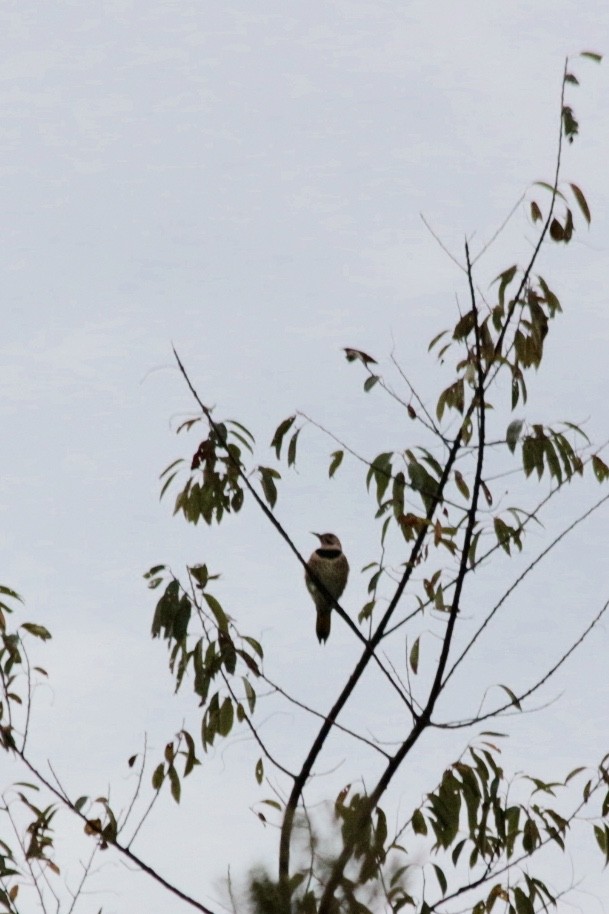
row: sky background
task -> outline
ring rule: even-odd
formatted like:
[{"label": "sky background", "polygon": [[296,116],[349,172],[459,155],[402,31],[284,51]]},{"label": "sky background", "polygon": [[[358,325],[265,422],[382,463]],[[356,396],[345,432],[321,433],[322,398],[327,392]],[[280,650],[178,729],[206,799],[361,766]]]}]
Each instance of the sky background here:
[{"label": "sky background", "polygon": [[[377,389],[364,396],[360,366],[346,364],[340,347],[355,346],[373,354],[403,397],[392,353],[431,407],[450,375],[426,353],[430,337],[453,324],[466,295],[462,274],[425,229],[421,212],[457,259],[467,235],[474,253],[483,248],[532,181],[553,179],[563,58],[583,50],[607,51],[609,8],[604,0],[513,2],[244,2],[17,2],[0,7],[0,181],[3,295],[0,374],[2,583],[24,595],[26,614],[51,629],[54,641],[32,653],[50,672],[50,684],[38,691],[31,731],[31,753],[43,766],[49,758],[70,795],[110,793],[120,807],[135,786],[126,761],[147,740],[152,765],[184,720],[197,732],[197,706],[188,690],[173,697],[164,646],[148,637],[156,598],[141,579],[150,565],[206,563],[223,576],[214,592],[246,632],[265,641],[267,673],[322,711],[328,708],[359,651],[338,619],[325,649],[314,638],[314,613],[297,564],[253,505],[213,530],[172,517],[171,497],[158,502],[158,475],[173,459],[193,453],[201,434],[175,438],[175,427],[195,409],[171,355],[174,344],[203,400],[256,433],[258,463],[273,463],[268,444],[280,420],[300,409],[369,459],[381,451],[415,446],[418,429]],[[531,421],[578,420],[599,444],[609,439],[607,286],[609,93],[608,68],[581,60],[573,66],[582,86],[568,90],[582,134],[564,153],[563,176],[582,187],[593,211],[590,231],[579,217],[572,245],[548,247],[539,266],[565,308],[548,339],[546,358],[521,417]],[[271,789],[254,781],[257,748],[238,730],[185,785],[181,807],[163,797],[133,848],[183,889],[219,910],[226,867],[238,878],[257,860],[273,866],[277,832],[255,816]],[[504,613],[443,710],[446,718],[474,713],[485,686],[500,681],[524,689],[565,651],[609,595],[605,546],[608,510],[600,511],[548,560]],[[607,750],[609,629],[604,624],[539,698],[547,710],[505,722],[512,734],[504,749],[505,768],[562,777],[576,764],[597,762]],[[378,529],[361,464],[349,461],[330,484],[326,465],[336,444],[310,427],[301,436],[298,473],[287,472],[276,514],[305,555],[314,547],[308,530],[332,529],[340,535],[353,569],[343,605],[354,617],[365,602],[367,578],[358,569],[378,557]],[[189,910],[123,866],[110,851],[101,857],[82,911]],[[464,730],[455,739],[434,732],[422,743],[390,801],[406,815],[468,741]],[[477,267],[476,280],[485,295],[498,272],[528,257],[536,236],[523,205]],[[296,764],[312,724],[273,699],[259,707],[263,732],[289,764]],[[313,793],[329,797],[373,763],[350,743],[337,740],[321,764]],[[402,710],[383,697],[373,676],[348,721],[383,737],[402,727]],[[545,516],[547,532],[556,532],[600,496],[592,481],[573,484]],[[464,624],[464,639],[494,595],[511,584],[516,566],[500,558],[491,579],[476,582]],[[590,850],[590,881],[570,896],[575,909],[608,912],[609,882]],[[65,850],[78,846],[80,828],[65,818]],[[0,756],[1,784],[25,775]],[[541,529],[531,535],[530,556],[546,541]],[[73,884],[79,869],[75,859],[63,872]],[[497,473],[516,466],[500,452]],[[430,647],[437,622],[424,620]],[[404,665],[404,638],[394,654]],[[568,863],[555,879],[571,880]]]}]

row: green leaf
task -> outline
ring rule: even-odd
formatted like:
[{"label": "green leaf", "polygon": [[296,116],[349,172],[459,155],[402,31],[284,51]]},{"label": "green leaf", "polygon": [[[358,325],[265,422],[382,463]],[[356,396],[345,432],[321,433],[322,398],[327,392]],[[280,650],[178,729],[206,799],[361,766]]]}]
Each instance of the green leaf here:
[{"label": "green leaf", "polygon": [[371,464],[367,476],[366,483],[368,489],[371,480],[374,478],[376,484],[378,505],[381,504],[383,497],[391,479],[391,460],[393,456],[393,452],[385,452],[378,455]]},{"label": "green leaf", "polygon": [[178,471],[173,472],[165,481],[161,489],[159,496],[160,501],[176,476]]},{"label": "green leaf", "polygon": [[441,868],[437,864],[432,864],[433,867],[440,886],[441,892],[443,896],[446,894],[447,888],[447,881],[445,876]]},{"label": "green leaf", "polygon": [[593,455],[591,459],[594,473],[598,481],[602,482],[609,477],[609,468],[598,455]]},{"label": "green leaf", "polygon": [[458,340],[464,340],[474,328],[476,318],[475,311],[471,310],[461,317],[455,326],[453,333],[453,339]]},{"label": "green leaf", "polygon": [[465,499],[469,499],[470,495],[470,491],[460,471],[456,470],[454,474],[456,484],[459,491]]},{"label": "green leaf", "polygon": [[529,897],[524,892],[518,885],[513,891],[513,895],[516,908],[517,914],[535,914],[535,909],[533,904]]},{"label": "green leaf", "polygon": [[363,388],[365,392],[369,391],[376,385],[379,380],[379,376],[374,375],[370,375],[364,383]]},{"label": "green leaf", "polygon": [[329,476],[331,479],[341,464],[344,456],[344,450],[337,450],[331,454],[332,459],[329,468]]},{"label": "green leaf", "polygon": [[411,820],[414,833],[423,836],[427,835],[428,831],[427,825],[423,814],[420,809],[416,809],[413,813]]},{"label": "green leaf", "polygon": [[288,466],[291,466],[295,465],[296,459],[296,452],[298,437],[300,433],[300,428],[292,435],[288,448]]},{"label": "green leaf", "polygon": [[22,598],[20,597],[18,593],[14,591],[7,587],[0,585],[0,594],[11,597],[19,601],[19,602],[23,602]]},{"label": "green leaf", "polygon": [[406,484],[405,477],[402,471],[399,471],[393,479],[392,494],[392,502],[393,514],[396,519],[398,519],[404,514],[405,502],[405,488]]},{"label": "green leaf", "polygon": [[585,51],[580,53],[579,57],[580,56],[584,58],[589,59],[597,63],[602,61],[603,55],[595,52]]},{"label": "green leaf", "polygon": [[362,622],[370,617],[377,601],[371,600],[364,605],[358,614],[358,622]]},{"label": "green leaf", "polygon": [[499,282],[498,298],[500,306],[504,307],[505,290],[512,281],[517,271],[518,267],[517,265],[513,265],[498,275],[493,282]]},{"label": "green leaf", "polygon": [[[542,181],[535,182],[535,186],[539,186],[547,190],[554,195],[555,190],[554,186],[546,182]],[[556,196],[561,198],[562,200],[566,202],[566,199],[563,193],[556,188]]]},{"label": "green leaf", "polygon": [[245,677],[242,676],[247,700],[250,712],[253,714],[255,708],[256,700],[256,693],[249,680]]},{"label": "green leaf", "polygon": [[513,420],[508,426],[506,433],[506,442],[511,452],[514,453],[518,441],[523,425],[523,420]]},{"label": "green leaf", "polygon": [[228,619],[218,600],[209,593],[204,593],[203,596],[212,612],[216,620],[218,627],[221,631],[228,632]]},{"label": "green leaf", "polygon": [[251,646],[261,659],[263,658],[263,651],[262,647],[259,642],[255,639],[249,636],[244,636],[244,640]]},{"label": "green leaf", "polygon": [[227,737],[232,728],[234,720],[234,710],[232,701],[230,697],[226,697],[224,700],[220,709],[219,718],[218,731],[222,737]]},{"label": "green leaf", "polygon": [[271,508],[274,508],[277,500],[277,488],[274,481],[276,478],[280,478],[280,474],[275,470],[267,467],[259,466],[258,469],[261,477],[261,481],[264,495]]},{"label": "green leaf", "polygon": [[279,460],[283,439],[284,437],[294,423],[296,416],[294,415],[282,421],[275,432],[270,446],[275,448],[276,456]]},{"label": "green leaf", "polygon": [[156,768],[152,776],[152,784],[153,788],[157,791],[161,788],[164,778],[164,764],[160,763]]},{"label": "green leaf", "polygon": [[259,785],[261,784],[263,779],[264,773],[263,763],[262,758],[259,758],[256,764],[255,769],[255,774],[256,780]]},{"label": "green leaf", "polygon": [[511,689],[505,685],[499,683],[499,687],[505,691],[508,695],[512,703],[518,710],[522,710],[521,704],[519,699]]},{"label": "green leaf", "polygon": [[186,742],[187,748],[186,752],[184,753],[185,757],[184,776],[186,776],[191,772],[195,765],[200,763],[196,757],[194,740],[190,733],[184,729],[180,732]]},{"label": "green leaf", "polygon": [[585,197],[580,188],[571,182],[570,186],[582,213],[588,224],[591,222],[591,213]]},{"label": "green leaf", "polygon": [[511,528],[499,517],[494,517],[494,529],[499,544],[505,551],[510,556],[510,550]]},{"label": "green leaf", "polygon": [[428,353],[448,332],[447,329],[437,334],[431,341],[428,346]]},{"label": "green leaf", "polygon": [[35,623],[26,622],[19,626],[34,636],[39,638],[45,641],[51,639],[52,637],[51,633],[43,626]]},{"label": "green leaf", "polygon": [[180,803],[181,790],[181,786],[179,777],[177,771],[173,765],[170,765],[167,772],[169,777],[170,782],[171,794],[176,803]]},{"label": "green leaf", "polygon": [[412,671],[416,675],[418,671],[419,657],[420,635],[415,641],[412,648],[410,652],[409,660]]}]

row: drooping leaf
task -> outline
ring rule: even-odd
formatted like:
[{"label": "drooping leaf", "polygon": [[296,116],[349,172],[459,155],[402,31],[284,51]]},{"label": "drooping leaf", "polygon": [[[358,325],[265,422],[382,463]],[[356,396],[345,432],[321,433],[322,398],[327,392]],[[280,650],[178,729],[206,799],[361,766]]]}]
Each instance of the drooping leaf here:
[{"label": "drooping leaf", "polygon": [[276,485],[274,480],[280,478],[280,474],[275,470],[269,467],[259,466],[258,470],[260,474],[262,487],[264,495],[271,508],[274,508],[276,503],[278,494]]},{"label": "drooping leaf", "polygon": [[341,464],[344,456],[344,450],[337,450],[331,454],[332,459],[329,468],[329,477],[331,478],[335,473]]},{"label": "drooping leaf", "polygon": [[288,466],[293,466],[296,462],[296,453],[298,437],[300,433],[300,429],[298,429],[292,436],[289,443],[288,449],[288,453],[287,458]]},{"label": "drooping leaf", "polygon": [[508,426],[506,433],[506,442],[511,452],[514,453],[518,441],[523,425],[523,420],[513,420]]},{"label": "drooping leaf", "polygon": [[570,183],[571,188],[582,213],[588,224],[591,222],[591,215],[589,207],[585,197],[582,191],[577,185]]},{"label": "drooping leaf", "polygon": [[264,774],[264,770],[262,758],[259,758],[256,764],[255,769],[255,775],[257,783],[260,785],[262,782]]},{"label": "drooping leaf", "polygon": [[499,687],[505,691],[508,695],[512,703],[518,710],[522,710],[521,704],[518,698],[512,690],[507,686],[499,683]]},{"label": "drooping leaf", "polygon": [[275,448],[277,458],[279,459],[282,445],[285,435],[289,430],[293,424],[297,416],[294,415],[282,421],[275,432],[270,446]]},{"label": "drooping leaf", "polygon": [[420,635],[415,641],[410,651],[409,660],[412,671],[416,675],[418,671],[419,657],[420,639]]}]

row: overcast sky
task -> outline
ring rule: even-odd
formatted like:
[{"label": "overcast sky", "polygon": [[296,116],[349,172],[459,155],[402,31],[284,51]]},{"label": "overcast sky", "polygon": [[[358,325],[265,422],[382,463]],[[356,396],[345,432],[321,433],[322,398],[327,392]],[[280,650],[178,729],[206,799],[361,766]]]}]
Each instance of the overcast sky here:
[{"label": "overcast sky", "polygon": [[[397,386],[388,357],[393,353],[432,407],[444,379],[426,349],[432,335],[453,324],[466,292],[462,275],[426,230],[421,213],[458,259],[467,234],[475,253],[491,237],[531,182],[553,178],[563,58],[583,50],[607,51],[609,8],[605,0],[319,2],[100,1],[9,2],[0,6],[0,140],[3,308],[0,379],[2,547],[2,583],[23,593],[29,617],[46,624],[55,638],[34,657],[50,670],[50,686],[38,692],[30,748],[41,765],[50,758],[70,795],[111,793],[120,807],[134,786],[125,760],[140,749],[146,732],[152,762],[185,719],[198,732],[196,704],[187,690],[173,698],[164,647],[148,637],[156,597],[147,590],[141,576],[152,564],[204,562],[223,575],[215,593],[246,631],[267,644],[267,671],[324,712],[358,652],[352,637],[336,619],[331,640],[321,649],[314,638],[314,613],[297,564],[253,506],[213,531],[171,516],[171,498],[158,502],[158,474],[177,456],[189,457],[199,440],[173,434],[195,407],[171,357],[174,343],[203,400],[255,432],[260,463],[273,462],[267,445],[279,421],[299,408],[366,456],[416,445],[415,428],[377,389],[364,396],[359,366],[346,364],[340,347],[357,346],[376,356]],[[580,60],[574,67],[582,86],[568,90],[582,134],[565,152],[563,177],[582,186],[594,214],[589,232],[580,218],[572,245],[547,249],[541,267],[564,305],[523,417],[531,421],[581,420],[595,442],[609,439],[607,241],[609,234],[609,72]],[[238,731],[185,785],[181,807],[162,799],[134,849],[186,891],[217,907],[227,864],[237,877],[255,860],[274,864],[277,831],[258,822],[256,804],[273,793],[253,779],[257,748]],[[607,510],[579,530],[498,625],[477,658],[480,681],[525,688],[564,651],[609,595],[605,554]],[[557,778],[607,752],[607,625],[601,627],[539,700],[556,703],[523,721],[511,719],[503,765]],[[310,529],[335,529],[353,566],[344,606],[355,616],[365,601],[367,579],[358,569],[378,557],[378,528],[360,464],[349,463],[330,485],[326,467],[334,442],[310,430],[302,434],[299,474],[287,473],[277,513],[304,554],[313,548]],[[128,873],[108,850],[82,912],[187,911],[141,876]],[[407,782],[397,786],[391,802],[410,810],[466,742],[465,732],[454,742],[430,736],[412,760]],[[528,257],[535,234],[523,205],[478,266],[477,282],[486,295],[497,272]],[[292,710],[272,703],[260,710],[266,736],[293,765],[301,756],[302,723]],[[339,742],[319,767],[318,796],[331,796],[369,763]],[[545,520],[554,533],[601,494],[593,482],[573,485]],[[574,892],[572,903],[608,912],[609,882],[591,853],[592,897]],[[374,679],[361,698],[361,726],[376,700]],[[399,711],[382,707],[379,732],[390,733]],[[25,775],[0,756],[2,785]],[[515,572],[502,560],[494,572],[505,589]],[[477,690],[465,709],[449,702],[446,714],[476,711]],[[78,863],[64,870],[73,883]]]}]

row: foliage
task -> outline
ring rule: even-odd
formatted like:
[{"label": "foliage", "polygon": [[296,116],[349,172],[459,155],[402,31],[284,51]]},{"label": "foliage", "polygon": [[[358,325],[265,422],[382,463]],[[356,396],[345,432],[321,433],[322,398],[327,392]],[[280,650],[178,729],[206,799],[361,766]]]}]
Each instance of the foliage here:
[{"label": "foliage", "polygon": [[[41,879],[41,871],[61,872],[53,854],[55,818],[60,807],[79,817],[97,852],[111,847],[197,910],[208,911],[131,852],[131,843],[166,784],[176,804],[183,800],[183,782],[203,765],[199,756],[243,727],[260,749],[252,776],[260,786],[271,769],[283,788],[265,802],[279,829],[277,876],[261,871],[251,874],[247,906],[262,914],[324,914],[410,910],[419,914],[465,910],[478,914],[528,914],[557,905],[558,895],[537,864],[543,847],[567,851],[576,820],[585,812],[605,865],[609,860],[609,755],[592,768],[577,768],[558,781],[507,772],[500,762],[502,734],[478,728],[509,710],[519,712],[585,639],[605,613],[607,602],[587,623],[580,637],[524,692],[498,682],[493,706],[472,716],[443,720],[438,709],[458,667],[475,663],[470,652],[492,618],[540,557],[528,558],[528,534],[550,500],[587,474],[604,484],[609,468],[582,428],[568,418],[554,423],[518,417],[543,361],[545,345],[563,308],[550,280],[536,272],[543,244],[568,245],[582,222],[589,225],[592,213],[581,187],[561,179],[563,138],[572,143],[580,127],[564,92],[579,83],[568,63],[564,70],[556,169],[553,181],[534,184],[526,206],[537,240],[525,260],[501,271],[491,284],[493,299],[488,303],[479,290],[476,263],[466,242],[463,262],[468,304],[452,326],[439,332],[429,344],[441,376],[449,363],[453,373],[430,409],[400,368],[406,394],[394,392],[376,358],[346,346],[345,359],[364,375],[363,392],[391,398],[420,434],[420,443],[361,456],[344,444],[330,452],[328,476],[335,479],[351,458],[365,463],[365,484],[379,528],[380,558],[367,564],[368,598],[354,621],[338,603],[334,609],[359,642],[361,652],[333,704],[320,715],[319,729],[310,746],[302,745],[302,767],[291,772],[263,737],[258,718],[262,686],[276,688],[265,673],[263,646],[240,628],[214,591],[218,576],[202,564],[187,567],[182,577],[161,563],[144,574],[150,589],[159,592],[150,633],[165,644],[176,692],[188,683],[200,711],[200,733],[181,726],[166,744],[161,759],[133,756],[128,763],[150,774],[153,800],[145,816],[132,827],[132,840],[122,839],[130,817],[114,810],[107,796],[70,798],[64,787],[45,778],[27,756],[27,738],[33,676],[45,676],[44,668],[30,667],[23,641],[51,637],[45,627],[28,621],[11,630],[12,603],[0,601],[1,745],[28,769],[35,782],[17,785],[3,809],[17,839],[17,852],[7,839],[0,842],[0,910],[18,912],[20,885]],[[296,467],[302,433],[315,425],[298,413],[281,420],[270,443],[272,466],[255,462],[256,438],[240,421],[219,419],[200,399],[176,352],[177,363],[201,412],[177,430],[204,433],[187,458],[176,459],[161,473],[161,497],[177,487],[173,510],[190,523],[221,524],[251,500],[304,568],[307,563],[274,513],[284,481],[278,466]],[[446,764],[439,780],[423,797],[411,797],[408,813],[386,812],[381,803],[397,774],[404,776],[410,756],[424,733],[434,729],[470,730],[467,748]],[[321,826],[310,817],[305,800],[319,759],[337,729],[368,747],[377,762],[375,781],[365,785],[357,770],[332,801],[329,820]],[[409,724],[397,733],[391,752],[362,732],[349,730],[338,720],[344,708],[358,702],[356,687],[374,667]],[[510,558],[527,554],[525,570],[509,589],[500,582],[496,603],[480,614],[474,634],[459,645],[457,634],[466,595],[475,575],[494,570],[502,554]],[[495,494],[492,468],[501,463],[517,470],[519,506],[509,506]],[[389,653],[394,643],[405,660],[400,676]],[[284,698],[312,716],[317,712],[282,691]],[[19,596],[4,586],[0,595],[15,602]],[[14,815],[16,807],[28,817],[21,826]],[[53,802],[33,802],[41,791]],[[570,530],[559,532],[547,552]]]}]

